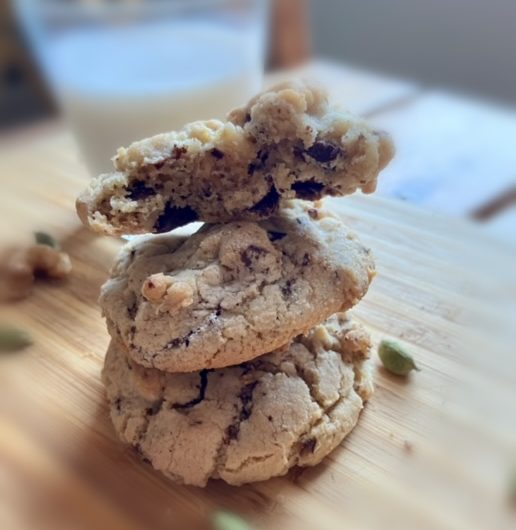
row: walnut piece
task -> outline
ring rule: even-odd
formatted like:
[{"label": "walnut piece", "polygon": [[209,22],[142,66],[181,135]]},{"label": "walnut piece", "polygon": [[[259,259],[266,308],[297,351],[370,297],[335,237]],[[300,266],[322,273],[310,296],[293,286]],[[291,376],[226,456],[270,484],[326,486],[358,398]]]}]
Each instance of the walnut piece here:
[{"label": "walnut piece", "polygon": [[142,285],[142,295],[149,301],[153,303],[160,303],[162,308],[171,312],[190,306],[194,300],[194,290],[193,278],[177,279],[170,276],[167,276],[162,273],[157,273],[148,277]]},{"label": "walnut piece", "polygon": [[153,274],[146,279],[142,286],[141,292],[144,297],[151,302],[161,302],[170,284],[170,277],[165,276],[163,273],[157,273]]},{"label": "walnut piece", "polygon": [[188,283],[181,281],[174,282],[167,290],[167,293],[164,298],[165,302],[169,309],[171,309],[187,307],[193,303],[193,296],[194,292],[192,286]]},{"label": "walnut piece", "polygon": [[65,277],[71,272],[72,268],[69,256],[64,252],[43,244],[37,244],[28,248],[26,252],[26,258],[28,263],[32,268],[33,272],[43,274],[51,278],[60,279]]},{"label": "walnut piece", "polygon": [[36,276],[45,276],[51,278],[60,279],[65,277],[73,270],[68,254],[55,248],[42,244],[35,244],[25,248],[10,248],[4,252],[0,261],[0,300],[15,300],[24,298],[29,295],[32,289]]}]

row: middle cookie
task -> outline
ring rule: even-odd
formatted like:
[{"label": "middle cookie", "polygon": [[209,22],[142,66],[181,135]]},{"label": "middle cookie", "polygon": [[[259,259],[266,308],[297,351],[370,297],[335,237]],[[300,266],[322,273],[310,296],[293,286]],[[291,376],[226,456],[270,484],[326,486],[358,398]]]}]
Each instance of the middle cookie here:
[{"label": "middle cookie", "polygon": [[276,217],[260,222],[236,222],[219,225],[205,225],[188,240],[171,234],[140,237],[123,248],[108,280],[102,289],[100,301],[111,335],[122,340],[132,358],[141,365],[171,372],[186,372],[239,364],[288,344],[296,336],[305,332],[334,313],[349,309],[365,294],[374,274],[374,262],[369,252],[337,217],[304,201],[292,201]]}]

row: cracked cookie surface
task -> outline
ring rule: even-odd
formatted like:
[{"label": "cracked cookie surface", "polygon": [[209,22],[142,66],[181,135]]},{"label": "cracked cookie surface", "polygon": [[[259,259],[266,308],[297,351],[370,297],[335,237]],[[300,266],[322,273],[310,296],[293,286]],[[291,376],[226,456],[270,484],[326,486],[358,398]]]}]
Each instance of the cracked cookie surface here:
[{"label": "cracked cookie surface", "polygon": [[244,107],[231,111],[226,122],[211,120],[188,124],[180,131],[162,134],[133,143],[129,148],[120,148],[114,160],[115,171],[92,180],[88,188],[77,200],[77,211],[82,221],[98,232],[112,234],[162,233],[195,220],[216,223],[238,220],[261,220],[275,214],[287,199],[296,198],[314,200],[328,195],[342,196],[360,189],[368,194],[375,190],[378,173],[388,164],[394,153],[392,141],[386,134],[373,129],[363,119],[330,107],[323,91],[298,81],[281,84],[255,97]]},{"label": "cracked cookie surface", "polygon": [[283,346],[295,337],[337,312],[349,309],[364,295],[374,274],[374,262],[370,253],[343,224],[340,219],[311,203],[296,200],[289,202],[277,217],[257,223],[237,222],[221,225],[206,225],[186,240],[172,234],[142,237],[124,247],[112,271],[112,277],[102,287],[100,302],[112,337],[122,341],[133,359],[144,366],[172,372],[185,372],[238,364]]},{"label": "cracked cookie surface", "polygon": [[204,486],[210,478],[221,479],[231,484],[238,485],[284,475],[292,466],[314,466],[338,446],[355,425],[364,402],[373,392],[369,362],[370,338],[363,328],[340,313],[314,328],[305,336],[296,338],[290,346],[241,365],[222,369],[180,374],[173,374],[142,367],[129,358],[123,345],[113,339],[106,355],[103,377],[109,399],[111,416],[116,432],[123,441],[133,446],[143,459],[178,483]]}]

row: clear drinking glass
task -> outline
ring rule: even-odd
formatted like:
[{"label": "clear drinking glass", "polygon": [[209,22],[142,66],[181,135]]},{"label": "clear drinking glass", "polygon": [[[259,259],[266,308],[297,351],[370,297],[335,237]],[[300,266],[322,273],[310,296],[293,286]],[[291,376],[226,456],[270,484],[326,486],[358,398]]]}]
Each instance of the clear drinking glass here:
[{"label": "clear drinking glass", "polygon": [[267,15],[267,0],[158,0],[98,1],[17,0],[16,8],[40,64],[75,135],[88,168],[95,175],[112,169],[111,159],[118,147],[144,137],[178,128],[190,121],[223,116],[230,108],[243,102],[262,87]]}]

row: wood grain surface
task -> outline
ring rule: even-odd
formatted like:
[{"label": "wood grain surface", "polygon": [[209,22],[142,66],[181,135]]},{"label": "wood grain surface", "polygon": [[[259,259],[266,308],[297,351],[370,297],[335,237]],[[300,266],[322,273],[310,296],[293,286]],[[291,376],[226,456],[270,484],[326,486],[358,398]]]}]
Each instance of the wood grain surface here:
[{"label": "wood grain surface", "polygon": [[375,252],[379,274],[367,296],[353,313],[371,332],[376,345],[382,337],[396,338],[410,349],[423,370],[404,380],[386,373],[375,356],[376,392],[352,434],[318,468],[293,470],[285,477],[238,488],[214,481],[205,489],[176,486],[139,460],[132,450],[119,443],[110,422],[100,372],[109,339],[96,300],[121,240],[95,236],[79,225],[74,212],[73,201],[87,179],[69,135],[56,125],[0,144],[1,210],[0,236],[2,243],[30,240],[32,230],[46,230],[58,236],[73,261],[74,271],[65,282],[38,282],[31,297],[18,303],[0,306],[0,320],[31,331],[35,344],[27,350],[0,358],[0,528],[13,529],[187,529],[200,527],[214,510],[227,509],[242,515],[258,529],[416,528],[477,530],[514,528],[515,518],[507,500],[509,471],[516,458],[516,360],[514,346],[516,284],[514,256],[469,223],[433,214],[387,199],[360,195],[328,202]]}]

